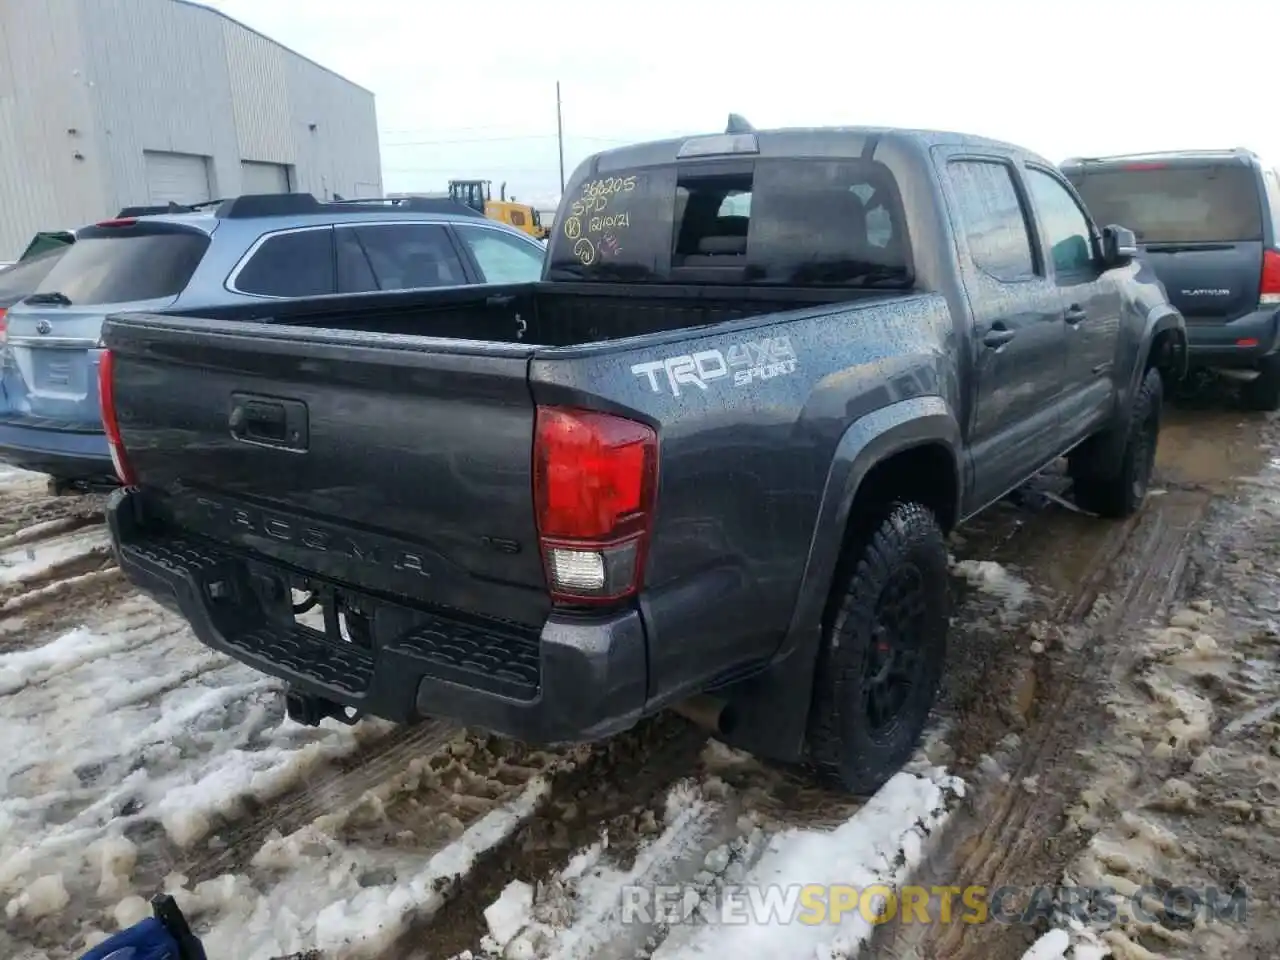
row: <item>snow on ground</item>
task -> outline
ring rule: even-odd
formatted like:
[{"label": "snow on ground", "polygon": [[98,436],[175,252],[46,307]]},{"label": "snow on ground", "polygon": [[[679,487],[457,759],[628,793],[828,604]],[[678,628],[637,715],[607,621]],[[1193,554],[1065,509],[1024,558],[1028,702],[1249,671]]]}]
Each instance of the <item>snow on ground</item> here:
[{"label": "snow on ground", "polygon": [[974,588],[1001,600],[1007,613],[1012,614],[1025,605],[1032,597],[1032,592],[1029,584],[1000,564],[993,561],[968,559],[952,563],[952,572],[969,582]]},{"label": "snow on ground", "polygon": [[[437,724],[379,755],[391,727],[379,722],[305,728],[285,719],[277,682],[202,646],[181,619],[136,593],[97,609],[91,591],[108,571],[86,569],[75,561],[108,553],[104,529],[41,503],[42,478],[0,468],[0,495],[33,523],[0,539],[0,612],[44,592],[86,605],[79,627],[41,635],[38,618],[8,620],[0,646],[0,925],[0,954],[42,960],[65,960],[149,913],[145,899],[162,889],[174,893],[213,957],[262,960],[320,950],[327,959],[390,956],[409,925],[427,923],[464,879],[534,817],[548,817],[555,778],[594,757],[593,747],[544,752]],[[851,957],[871,927],[854,913],[841,924],[736,926],[714,912],[735,892],[765,885],[902,883],[964,785],[929,765],[900,774],[850,818],[828,829],[794,827],[716,764],[705,763],[699,776],[681,780],[648,816],[633,854],[617,860],[606,831],[537,884],[513,882],[485,914],[491,933],[478,948],[495,956],[606,960],[641,955],[680,960],[719,946],[747,958]],[[698,908],[681,923],[628,920],[619,910],[624,892],[678,883]],[[334,762],[358,752],[371,771],[336,789],[333,778],[348,776]],[[1015,579],[984,572],[977,576],[1007,599],[1018,594]],[[708,747],[722,762],[732,751]]]},{"label": "snow on ground", "polygon": [[[534,887],[515,879],[484,912],[490,933],[481,944],[481,956],[549,960],[584,960],[643,956],[658,960],[680,960],[717,955],[746,960],[775,960],[854,957],[873,927],[856,909],[833,921],[805,924],[787,913],[804,884],[851,885],[861,890],[882,883],[888,891],[902,884],[924,855],[928,837],[946,821],[951,800],[963,795],[963,784],[934,767],[917,774],[901,772],[849,819],[832,829],[765,829],[754,815],[734,815],[734,793],[715,779],[703,783],[681,782],[668,795],[662,832],[624,870],[608,862],[608,836],[577,854],[549,881]],[[664,890],[664,905],[648,899],[654,890]]]},{"label": "snow on ground", "polygon": [[1245,504],[1228,508],[1209,541],[1214,554],[1189,603],[1139,637],[1113,669],[1111,688],[1106,692],[1107,736],[1078,756],[1093,777],[1069,810],[1064,832],[1089,838],[1067,870],[1065,883],[1114,890],[1111,915],[1064,910],[1059,930],[1049,931],[1023,960],[1177,957],[1280,956],[1280,926],[1268,908],[1280,892],[1280,736],[1277,652],[1280,648],[1280,462],[1273,462],[1247,493]]},{"label": "snow on ground", "polygon": [[147,837],[146,825],[159,822],[170,845],[184,849],[203,837],[215,817],[233,815],[247,798],[264,801],[280,794],[322,761],[349,753],[360,742],[356,730],[338,725],[314,731],[283,720],[275,682],[200,645],[181,621],[142,597],[126,600],[110,616],[35,646],[0,655],[0,726],[6,731],[0,765],[0,903],[7,902],[8,915],[37,919],[66,897],[92,890],[100,897],[114,897],[132,892],[129,877],[143,855],[133,837]]},{"label": "snow on ground", "polygon": [[[243,875],[225,875],[188,890],[176,883],[169,886],[182,908],[193,916],[215,912],[218,919],[201,938],[209,956],[259,960],[317,949],[346,957],[375,956],[393,946],[411,919],[427,919],[442,905],[453,881],[468,874],[478,857],[502,840],[535,811],[547,792],[548,781],[537,777],[511,802],[486,814],[465,830],[460,837],[426,858],[411,849],[402,852],[344,843],[336,835],[342,816],[309,825],[289,837],[274,837],[254,856],[253,867],[274,876],[276,881],[264,894]],[[138,915],[146,906],[137,902]]]},{"label": "snow on ground", "polygon": [[106,556],[109,552],[109,538],[104,527],[98,526],[85,530],[81,530],[27,544],[17,545],[0,552],[0,587],[37,579],[48,574],[51,569],[74,559],[91,555]]}]

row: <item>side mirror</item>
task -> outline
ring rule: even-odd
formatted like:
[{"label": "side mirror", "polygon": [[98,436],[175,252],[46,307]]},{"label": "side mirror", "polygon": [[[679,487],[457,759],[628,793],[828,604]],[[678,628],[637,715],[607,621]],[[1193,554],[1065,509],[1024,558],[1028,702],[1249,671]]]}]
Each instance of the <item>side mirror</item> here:
[{"label": "side mirror", "polygon": [[1104,263],[1109,267],[1123,266],[1127,264],[1139,254],[1139,248],[1135,233],[1127,228],[1114,223],[1103,228],[1102,235],[1102,251]]}]

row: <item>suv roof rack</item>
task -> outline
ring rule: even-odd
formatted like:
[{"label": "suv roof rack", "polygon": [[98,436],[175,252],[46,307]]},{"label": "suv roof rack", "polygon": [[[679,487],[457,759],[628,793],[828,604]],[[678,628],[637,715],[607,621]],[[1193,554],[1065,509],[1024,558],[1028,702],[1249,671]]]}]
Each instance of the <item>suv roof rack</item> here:
[{"label": "suv roof rack", "polygon": [[393,198],[359,198],[355,199],[335,198],[329,205],[342,205],[345,209],[379,211],[389,207],[411,212],[456,214],[483,217],[484,215],[473,208],[447,197],[395,197]]},{"label": "suv roof rack", "polygon": [[483,217],[482,213],[447,198],[393,198],[341,199],[323,203],[309,193],[245,195],[219,202],[215,216],[221,219],[246,219],[276,216],[317,215],[337,207],[349,212],[384,212],[391,210],[420,213],[440,213]]},{"label": "suv roof rack", "polygon": [[1175,157],[1200,157],[1233,156],[1256,158],[1257,154],[1248,148],[1236,147],[1232,148],[1207,148],[1155,151],[1146,151],[1134,153],[1083,157],[1070,157],[1064,163],[1069,164],[1076,163],[1081,164],[1118,161],[1138,160],[1150,158]]}]

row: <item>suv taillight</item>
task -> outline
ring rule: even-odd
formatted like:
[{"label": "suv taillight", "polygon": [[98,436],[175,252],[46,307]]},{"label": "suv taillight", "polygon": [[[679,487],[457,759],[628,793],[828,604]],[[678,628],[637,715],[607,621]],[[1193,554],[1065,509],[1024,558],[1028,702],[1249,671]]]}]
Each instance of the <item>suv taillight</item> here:
[{"label": "suv taillight", "polygon": [[1280,305],[1280,251],[1272,250],[1265,250],[1263,254],[1262,279],[1260,289],[1260,303],[1270,305]]},{"label": "suv taillight", "polygon": [[0,345],[7,343],[7,312],[6,308],[0,308]]},{"label": "suv taillight", "polygon": [[120,432],[114,394],[114,359],[110,350],[103,350],[99,359],[98,377],[100,412],[114,468],[119,479],[126,486],[133,486],[137,481],[128,460]]},{"label": "suv taillight", "polygon": [[533,490],[542,557],[552,600],[567,604],[598,604],[619,600],[639,592],[652,528],[658,464],[657,433],[647,425],[616,416],[578,409],[538,406],[533,459]]}]

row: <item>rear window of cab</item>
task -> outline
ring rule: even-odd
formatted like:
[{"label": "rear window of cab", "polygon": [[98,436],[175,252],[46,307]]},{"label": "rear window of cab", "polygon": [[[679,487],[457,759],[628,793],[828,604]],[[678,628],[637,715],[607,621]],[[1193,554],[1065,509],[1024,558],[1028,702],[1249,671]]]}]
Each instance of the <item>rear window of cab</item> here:
[{"label": "rear window of cab", "polygon": [[907,287],[913,283],[909,243],[898,185],[886,165],[863,159],[793,159],[789,158],[700,162],[623,170],[578,181],[568,188],[554,227],[549,250],[548,279]]}]

